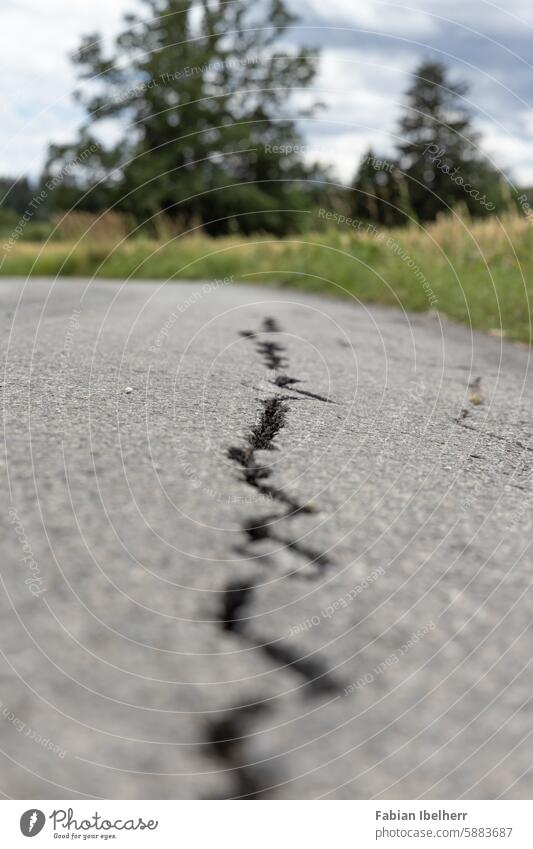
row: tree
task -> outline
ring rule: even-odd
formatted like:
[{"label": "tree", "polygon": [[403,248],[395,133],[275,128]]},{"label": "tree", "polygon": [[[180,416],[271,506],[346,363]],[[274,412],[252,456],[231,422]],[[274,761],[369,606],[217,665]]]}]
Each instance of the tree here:
[{"label": "tree", "polygon": [[[290,90],[308,87],[315,74],[316,52],[305,49],[275,48],[293,18],[282,0],[268,0],[262,5],[216,0],[143,0],[147,15],[126,15],[124,32],[116,39],[113,55],[105,56],[98,35],[86,36],[73,60],[79,70],[81,86],[76,95],[86,110],[87,120],[75,145],[51,147],[47,169],[48,174],[79,158],[87,149],[93,152],[75,167],[79,184],[92,187],[101,180],[106,204],[116,203],[142,222],[163,211],[187,224],[200,220],[211,233],[264,229],[281,233],[297,223],[297,214],[288,210],[304,207],[306,194],[300,183],[314,173],[302,163],[302,145],[290,107]],[[120,121],[121,134],[117,144],[105,146],[98,135],[100,121]]]},{"label": "tree", "polygon": [[27,177],[18,178],[0,177],[0,206],[4,209],[13,211],[19,215],[23,215],[28,208],[35,194],[35,187],[33,187]]},{"label": "tree", "polygon": [[414,80],[407,92],[407,103],[399,125],[398,134],[402,140],[398,146],[399,166],[408,178],[410,203],[420,220],[433,220],[439,212],[460,203],[465,204],[472,215],[486,215],[502,204],[499,175],[478,149],[479,135],[473,128],[470,114],[463,98],[467,91],[466,84],[451,82],[445,65],[435,62],[423,62],[414,73]]},{"label": "tree", "polygon": [[371,147],[362,158],[359,165],[352,184],[353,189],[351,207],[351,212],[354,217],[371,221],[376,224],[387,226],[392,226],[405,223],[405,216],[408,205],[407,187],[405,180],[398,169],[398,164],[396,160],[382,156],[378,157]]}]

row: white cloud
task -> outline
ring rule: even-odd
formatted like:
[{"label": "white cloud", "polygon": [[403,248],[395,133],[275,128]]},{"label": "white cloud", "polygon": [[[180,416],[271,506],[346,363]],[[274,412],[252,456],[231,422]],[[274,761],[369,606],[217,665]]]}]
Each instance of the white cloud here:
[{"label": "white cloud", "polygon": [[81,35],[99,30],[109,37],[119,31],[122,12],[132,8],[131,0],[91,0],[90,4],[72,3],[65,0],[18,0],[0,9],[0,54],[2,58],[2,72],[0,76],[0,97],[3,103],[2,130],[0,138],[0,174],[39,173],[49,141],[65,142],[73,137],[82,117],[81,111],[73,102],[71,97],[76,78],[68,57],[69,53],[78,47]]},{"label": "white cloud", "polygon": [[320,65],[321,70],[316,86],[319,99],[325,103],[326,108],[318,112],[313,121],[306,124],[306,130],[310,139],[309,160],[317,159],[323,162],[328,160],[334,162],[338,173],[343,181],[350,181],[361,156],[370,145],[377,151],[390,154],[394,148],[395,140],[394,132],[403,100],[403,93],[409,80],[408,74],[416,60],[415,54],[389,52],[385,63],[382,55],[377,49],[366,51],[363,58],[352,51],[330,49],[323,52]]},{"label": "white cloud", "polygon": [[511,176],[526,183],[530,181],[533,168],[531,161],[531,153],[533,134],[533,128],[531,120],[529,134],[520,135],[507,132],[489,123],[482,123],[481,128],[484,142],[483,147],[493,159],[494,163],[500,167],[506,172],[510,172]]},{"label": "white cloud", "polygon": [[[408,8],[413,4],[399,4],[383,2],[379,0],[368,0],[354,3],[353,0],[328,0],[327,13],[332,26],[348,26],[374,30],[392,32],[398,35],[405,35],[411,38],[422,37],[435,32],[436,28],[432,20],[423,9]],[[324,14],[324,3],[320,0],[309,0],[307,4],[317,14]]]}]

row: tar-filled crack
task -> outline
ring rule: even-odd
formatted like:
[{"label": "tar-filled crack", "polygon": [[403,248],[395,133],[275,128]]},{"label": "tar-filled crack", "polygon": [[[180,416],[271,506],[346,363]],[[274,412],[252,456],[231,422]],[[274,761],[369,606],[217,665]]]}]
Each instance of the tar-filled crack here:
[{"label": "tar-filled crack", "polygon": [[236,583],[228,586],[224,594],[220,620],[223,630],[238,634],[243,637],[246,641],[255,645],[272,660],[289,668],[301,677],[304,683],[311,691],[319,693],[337,693],[343,690],[340,685],[333,678],[329,670],[319,659],[307,656],[299,657],[293,650],[280,640],[261,643],[250,634],[249,618],[245,614],[246,607],[252,599],[254,588],[250,583]]},{"label": "tar-filled crack", "polygon": [[[258,459],[257,451],[276,451],[275,440],[286,425],[290,401],[301,400],[294,397],[277,395],[261,401],[259,420],[249,431],[242,446],[233,446],[228,449],[228,457],[239,467],[243,480],[258,493],[284,508],[281,512],[250,518],[243,524],[243,532],[248,546],[254,546],[265,539],[276,542],[283,548],[291,551],[304,562],[306,569],[327,566],[330,562],[327,556],[292,538],[284,529],[296,515],[313,513],[314,509],[309,504],[302,504],[283,490],[270,482],[272,470]],[[302,657],[282,640],[263,642],[254,636],[244,609],[253,600],[254,586],[251,582],[229,585],[225,590],[220,618],[221,629],[238,637],[262,653],[270,661],[288,670],[302,680],[303,685],[315,694],[339,694],[343,689],[318,657]],[[261,797],[270,780],[265,766],[259,770],[247,762],[246,738],[249,727],[259,714],[271,710],[271,702],[258,698],[253,705],[237,705],[209,726],[208,740],[214,754],[233,774],[235,792],[233,797],[252,799]],[[272,384],[279,388],[290,388],[291,392],[312,400],[331,403],[329,398],[295,387],[301,380],[282,373],[288,364],[285,347],[276,341],[260,339],[255,331],[242,331],[242,336],[255,340],[256,349],[268,369],[277,372]],[[275,319],[265,318],[262,325],[262,333],[280,333],[280,328]]]},{"label": "tar-filled crack", "polygon": [[310,508],[300,503],[282,490],[268,483],[272,470],[259,462],[256,457],[256,451],[271,451],[275,449],[274,440],[285,424],[287,409],[286,400],[275,397],[261,401],[263,409],[258,424],[251,429],[246,438],[246,443],[244,447],[236,446],[228,448],[228,457],[240,467],[243,479],[247,484],[255,489],[258,493],[271,500],[279,502],[290,508],[291,513],[298,512],[310,512]]},{"label": "tar-filled crack", "polygon": [[[324,554],[298,541],[285,538],[284,535],[277,532],[274,527],[282,519],[292,517],[296,511],[291,512],[281,516],[274,514],[270,514],[259,519],[255,518],[251,519],[244,523],[243,528],[250,544],[266,539],[279,543],[282,547],[287,548],[294,552],[306,560],[309,565],[319,566],[323,567],[329,565],[329,558]],[[300,508],[300,512],[309,512],[309,508]]]},{"label": "tar-filled crack", "polygon": [[327,403],[334,403],[332,400],[321,395],[297,388],[293,385],[302,381],[285,375],[279,375],[274,382],[279,387],[291,386],[291,391],[312,399],[321,401]]},{"label": "tar-filled crack", "polygon": [[[287,537],[273,532],[271,522],[275,520],[290,519],[297,514],[314,512],[310,506],[299,502],[282,489],[274,486],[270,483],[271,469],[257,460],[256,451],[275,451],[275,438],[285,426],[291,398],[275,396],[262,401],[262,409],[259,421],[246,435],[246,446],[233,446],[228,449],[228,457],[240,467],[243,480],[263,496],[289,509],[279,516],[256,517],[245,523],[243,529],[250,545],[265,539],[273,540],[294,553],[312,567],[328,565],[329,561],[326,555]],[[267,367],[282,371],[286,366],[285,348],[279,343],[268,341],[258,341],[256,347],[257,351],[262,355]],[[283,374],[277,374],[273,382],[279,388],[291,387],[291,392],[296,392],[315,400],[329,402],[328,398],[295,388],[294,384],[299,383],[299,379]],[[282,331],[274,318],[265,318],[262,325],[262,333],[278,333]],[[248,338],[257,339],[257,334],[253,331],[243,331],[242,335]]]},{"label": "tar-filled crack", "polygon": [[[261,339],[256,331],[241,331],[240,336],[255,340],[256,348],[268,369],[274,371],[281,371],[287,368],[288,360],[285,354],[286,350],[284,346],[277,341]],[[290,386],[292,391],[304,397],[326,403],[336,403],[324,396],[293,386],[303,381],[285,374],[278,374],[273,381],[274,385],[281,387]],[[261,334],[272,333],[282,333],[281,329],[275,319],[267,317],[263,320]]]},{"label": "tar-filled crack", "polygon": [[[259,339],[256,332],[252,331],[242,331],[240,335],[244,337],[256,340],[256,350],[263,358],[266,366],[271,370],[277,370],[286,367],[287,360],[283,353],[286,348],[277,342],[271,340]],[[266,318],[263,322],[262,329],[262,333],[267,333],[280,332],[280,328],[277,325],[274,319]]]},{"label": "tar-filled crack", "polygon": [[259,702],[252,705],[238,706],[228,711],[219,719],[212,723],[210,730],[209,743],[212,753],[224,764],[225,768],[231,770],[234,783],[234,792],[227,798],[251,800],[261,798],[261,793],[270,782],[265,775],[264,769],[260,771],[246,761],[246,745],[248,734],[248,728],[255,719],[268,711],[267,702]]},{"label": "tar-filled crack", "polygon": [[[237,705],[224,713],[222,717],[211,723],[208,730],[208,741],[214,755],[231,771],[234,783],[232,798],[256,799],[263,797],[268,786],[277,783],[266,767],[249,763],[246,744],[253,721],[263,714],[269,714],[273,702],[259,699],[251,704]],[[254,587],[249,583],[236,583],[227,587],[223,597],[220,619],[220,626],[223,631],[233,633],[258,650],[271,661],[290,671],[302,679],[303,684],[315,695],[338,696],[344,688],[337,682],[319,658],[306,656],[301,657],[280,640],[273,642],[262,642],[252,635],[245,609],[253,597]]]}]

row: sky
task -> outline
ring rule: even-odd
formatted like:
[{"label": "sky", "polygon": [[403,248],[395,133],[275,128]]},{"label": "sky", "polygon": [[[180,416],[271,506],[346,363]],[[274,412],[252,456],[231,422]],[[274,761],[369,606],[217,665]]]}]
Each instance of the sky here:
[{"label": "sky", "polygon": [[[498,3],[485,0],[408,0],[404,3],[365,0],[288,0],[288,4],[300,19],[287,35],[289,41],[321,47],[321,58],[314,88],[324,106],[313,120],[302,125],[308,146],[307,159],[332,163],[341,180],[350,180],[360,157],[370,144],[385,155],[391,152],[396,141],[395,126],[413,69],[422,58],[446,61],[454,78],[469,82],[468,102],[483,139],[483,149],[517,184],[533,184],[533,0],[508,0]],[[3,106],[0,127],[0,176],[37,175],[42,167],[49,142],[62,143],[73,140],[84,115],[71,98],[76,76],[67,55],[78,46],[82,34],[98,32],[110,43],[120,28],[123,13],[138,9],[138,0],[16,0],[0,0],[0,98]]]}]

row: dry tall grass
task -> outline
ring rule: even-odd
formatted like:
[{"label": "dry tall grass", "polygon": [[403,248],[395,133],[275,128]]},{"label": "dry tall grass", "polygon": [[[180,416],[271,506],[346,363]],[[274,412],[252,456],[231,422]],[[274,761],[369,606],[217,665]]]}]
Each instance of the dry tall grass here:
[{"label": "dry tall grass", "polygon": [[197,230],[194,235],[181,234],[161,221],[161,239],[129,238],[126,218],[109,213],[95,224],[95,217],[70,214],[60,225],[65,241],[56,240],[44,246],[20,240],[4,255],[0,273],[4,275],[80,275],[118,278],[193,279],[233,278],[247,282],[285,285],[375,303],[400,305],[407,310],[440,312],[471,326],[530,342],[530,302],[533,291],[533,224],[515,211],[502,216],[473,221],[464,213],[440,217],[436,222],[424,227],[416,225],[392,230],[358,229],[348,225],[330,225],[328,229],[277,239],[267,236],[211,238]]}]

